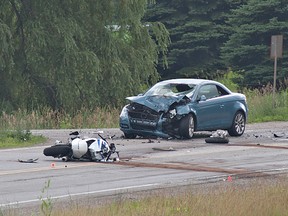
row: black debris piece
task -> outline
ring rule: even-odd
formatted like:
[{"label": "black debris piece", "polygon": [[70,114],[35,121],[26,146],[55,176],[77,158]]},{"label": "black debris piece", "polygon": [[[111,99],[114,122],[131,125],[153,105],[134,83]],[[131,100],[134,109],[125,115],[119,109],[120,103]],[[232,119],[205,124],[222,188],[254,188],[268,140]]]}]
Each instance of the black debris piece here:
[{"label": "black debris piece", "polygon": [[34,159],[22,160],[18,159],[19,162],[24,163],[36,163],[38,159],[37,157],[36,159]]}]

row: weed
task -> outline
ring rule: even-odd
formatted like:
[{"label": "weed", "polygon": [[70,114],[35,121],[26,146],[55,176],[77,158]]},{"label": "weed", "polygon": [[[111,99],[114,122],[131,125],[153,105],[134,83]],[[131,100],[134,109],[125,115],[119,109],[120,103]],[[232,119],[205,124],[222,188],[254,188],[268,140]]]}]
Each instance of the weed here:
[{"label": "weed", "polygon": [[52,204],[52,200],[49,194],[50,182],[50,178],[49,180],[45,182],[44,186],[41,192],[41,194],[39,198],[41,202],[41,208],[40,208],[43,215],[48,216],[50,216],[52,212],[53,205]]}]

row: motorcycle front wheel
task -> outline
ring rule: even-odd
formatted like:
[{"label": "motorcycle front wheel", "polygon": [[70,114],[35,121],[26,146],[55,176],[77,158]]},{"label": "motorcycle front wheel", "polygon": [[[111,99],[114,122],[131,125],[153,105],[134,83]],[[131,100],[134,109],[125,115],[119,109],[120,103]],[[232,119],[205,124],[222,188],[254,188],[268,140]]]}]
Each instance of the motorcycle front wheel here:
[{"label": "motorcycle front wheel", "polygon": [[64,146],[58,145],[56,146],[52,146],[44,149],[43,154],[46,156],[58,157],[58,158],[68,156],[70,155],[72,151],[71,147],[63,145]]}]

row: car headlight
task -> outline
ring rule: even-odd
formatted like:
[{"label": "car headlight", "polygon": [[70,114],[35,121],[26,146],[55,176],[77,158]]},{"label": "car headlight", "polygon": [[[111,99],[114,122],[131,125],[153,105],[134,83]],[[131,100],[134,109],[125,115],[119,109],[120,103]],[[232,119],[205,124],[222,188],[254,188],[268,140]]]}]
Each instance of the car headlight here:
[{"label": "car headlight", "polygon": [[176,113],[177,115],[176,109],[172,109],[174,110],[169,110],[170,117],[171,119],[176,116]]},{"label": "car headlight", "polygon": [[120,118],[127,118],[128,116],[128,111],[127,107],[129,105],[127,105],[125,106],[124,106],[120,114]]}]

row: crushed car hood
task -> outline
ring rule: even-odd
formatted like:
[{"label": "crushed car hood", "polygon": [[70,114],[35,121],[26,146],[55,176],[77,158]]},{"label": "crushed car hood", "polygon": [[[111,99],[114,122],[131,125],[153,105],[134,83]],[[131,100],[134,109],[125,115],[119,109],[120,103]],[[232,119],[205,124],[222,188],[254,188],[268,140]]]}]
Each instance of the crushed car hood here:
[{"label": "crushed car hood", "polygon": [[179,103],[182,99],[186,97],[186,95],[172,96],[165,96],[159,95],[151,96],[147,96],[143,95],[145,96],[137,96],[127,97],[126,99],[130,101],[131,102],[137,103],[145,106],[158,112],[161,111],[167,112],[168,111],[170,106],[174,103]]}]

